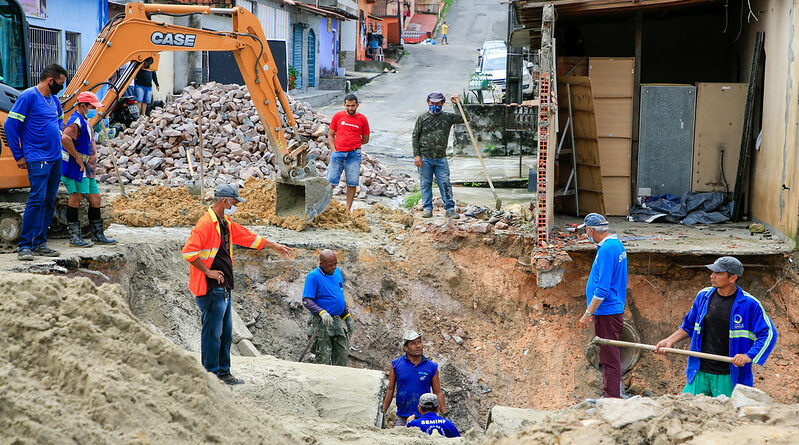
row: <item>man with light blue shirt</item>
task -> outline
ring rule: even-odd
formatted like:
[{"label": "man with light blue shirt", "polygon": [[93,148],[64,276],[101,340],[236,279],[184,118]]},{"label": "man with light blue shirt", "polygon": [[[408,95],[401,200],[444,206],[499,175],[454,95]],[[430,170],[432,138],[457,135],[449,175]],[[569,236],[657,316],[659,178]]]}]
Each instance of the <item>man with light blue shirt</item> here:
[{"label": "man with light blue shirt", "polygon": [[[585,216],[584,223],[577,228],[585,228],[587,237],[597,245],[597,253],[586,286],[587,309],[577,324],[582,328],[586,328],[592,320],[594,321],[595,335],[605,339],[619,340],[621,335],[626,298],[627,276],[627,255],[623,245],[616,235],[609,232],[609,224],[605,216],[595,213],[591,213]],[[618,347],[600,345],[599,361],[602,367],[603,381],[603,393],[605,397],[620,398],[621,373],[620,352]]]},{"label": "man with light blue shirt", "polygon": [[345,301],[343,290],[343,277],[341,272],[337,267],[337,258],[333,250],[325,249],[319,253],[319,266],[308,274],[305,280],[303,295],[303,304],[311,313],[308,324],[308,335],[313,339],[312,350],[315,355],[314,362],[320,364],[330,364],[340,366],[346,366],[348,358],[349,342],[349,336],[353,331],[353,323]]},{"label": "man with light blue shirt", "polygon": [[29,197],[24,211],[20,237],[18,259],[22,261],[32,261],[35,255],[53,257],[59,256],[59,252],[47,247],[47,231],[54,215],[56,198],[62,171],[62,149],[61,145],[64,113],[57,94],[63,89],[67,74],[66,70],[58,64],[50,64],[41,72],[39,84],[21,93],[14,104],[4,125],[6,135],[11,152],[19,168],[27,171],[30,187]]}]

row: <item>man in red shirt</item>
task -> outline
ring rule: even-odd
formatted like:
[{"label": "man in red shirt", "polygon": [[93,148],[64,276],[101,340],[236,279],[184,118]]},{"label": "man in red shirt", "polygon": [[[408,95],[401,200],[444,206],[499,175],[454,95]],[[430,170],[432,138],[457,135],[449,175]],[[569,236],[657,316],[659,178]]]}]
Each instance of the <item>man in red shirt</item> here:
[{"label": "man in red shirt", "polygon": [[340,111],[333,115],[329,128],[328,143],[332,151],[328,169],[327,179],[334,187],[338,185],[342,172],[345,172],[345,181],[347,186],[346,199],[347,207],[350,212],[359,182],[362,145],[368,143],[370,132],[368,121],[365,116],[357,111],[359,105],[357,97],[352,94],[345,96],[345,111]]}]

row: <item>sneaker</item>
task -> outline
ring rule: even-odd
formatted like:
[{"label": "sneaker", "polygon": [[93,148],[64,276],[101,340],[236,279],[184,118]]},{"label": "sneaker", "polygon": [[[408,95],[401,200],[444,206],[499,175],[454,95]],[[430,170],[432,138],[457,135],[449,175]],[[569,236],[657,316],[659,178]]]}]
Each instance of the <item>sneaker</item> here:
[{"label": "sneaker", "polygon": [[61,256],[59,252],[48,247],[46,243],[44,243],[32,250],[32,254],[38,256],[52,257],[56,257]]},{"label": "sneaker", "polygon": [[446,211],[446,216],[447,218],[456,219],[460,219],[460,215],[454,210],[450,210]]},{"label": "sneaker", "polygon": [[218,376],[219,379],[227,385],[231,386],[245,383],[244,379],[240,379],[235,377],[231,374],[227,374],[223,376]]},{"label": "sneaker", "polygon": [[18,260],[21,261],[33,261],[34,259],[31,249],[25,248],[21,249],[18,253]]},{"label": "sneaker", "polygon": [[424,218],[431,218],[433,215],[432,209],[425,209],[422,213],[421,217]]}]

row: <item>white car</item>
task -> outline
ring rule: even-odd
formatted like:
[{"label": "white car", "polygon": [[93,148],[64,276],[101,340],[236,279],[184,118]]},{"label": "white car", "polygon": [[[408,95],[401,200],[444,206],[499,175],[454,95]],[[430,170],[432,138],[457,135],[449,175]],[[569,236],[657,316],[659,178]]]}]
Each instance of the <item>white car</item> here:
[{"label": "white car", "polygon": [[[490,74],[492,78],[491,82],[495,85],[500,88],[503,94],[505,93],[507,60],[507,50],[501,49],[494,49],[488,51],[482,55],[478,62],[479,63],[477,72]],[[523,68],[522,79],[522,92],[525,99],[533,96],[534,88],[534,84],[529,69],[529,64]]]}]

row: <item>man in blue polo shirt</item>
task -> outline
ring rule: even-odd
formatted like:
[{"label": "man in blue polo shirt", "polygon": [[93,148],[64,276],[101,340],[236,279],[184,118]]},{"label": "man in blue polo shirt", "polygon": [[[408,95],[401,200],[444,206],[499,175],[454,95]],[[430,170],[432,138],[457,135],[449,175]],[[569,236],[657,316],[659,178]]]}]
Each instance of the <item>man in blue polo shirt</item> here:
[{"label": "man in blue polo shirt", "polygon": [[437,395],[432,393],[424,393],[419,400],[418,409],[421,415],[414,418],[407,423],[407,427],[415,427],[419,428],[424,432],[431,435],[435,432],[441,435],[449,438],[460,437],[460,433],[454,424],[450,421],[436,414],[439,404]]},{"label": "man in blue polo shirt", "polygon": [[66,79],[67,71],[57,63],[46,66],[41,74],[39,84],[22,92],[14,104],[4,125],[5,131],[12,154],[19,168],[27,171],[30,187],[29,197],[25,208],[20,236],[18,259],[24,261],[32,261],[34,255],[56,257],[60,253],[47,246],[47,231],[54,214],[56,197],[61,177],[62,167],[61,132],[64,128],[63,123],[64,114],[59,100],[56,96],[63,88]]},{"label": "man in blue polo shirt", "polygon": [[419,398],[426,393],[435,393],[439,400],[438,411],[445,416],[447,411],[438,373],[438,364],[429,360],[424,356],[421,334],[409,329],[403,336],[405,355],[392,361],[387,392],[383,402],[382,410],[384,414],[388,409],[394,396],[396,387],[396,395],[397,417],[394,426],[406,426],[409,416],[422,414],[417,409]]},{"label": "man in blue polo shirt", "polygon": [[[616,235],[609,232],[607,219],[602,215],[590,212],[584,219],[584,223],[577,228],[585,228],[587,237],[597,245],[597,253],[586,286],[587,309],[577,323],[584,330],[593,319],[595,328],[595,335],[605,339],[619,340],[621,335],[626,298],[627,276],[627,255],[624,247]],[[620,351],[618,347],[600,345],[599,361],[602,367],[604,397],[620,398],[621,375]]]},{"label": "man in blue polo shirt", "polygon": [[303,304],[311,313],[308,323],[308,334],[313,340],[312,350],[315,355],[314,362],[320,364],[330,364],[340,366],[346,366],[348,358],[349,338],[353,331],[352,318],[346,305],[343,290],[343,277],[341,272],[337,267],[337,258],[333,250],[325,249],[319,253],[319,266],[308,274],[305,280],[303,295]]}]

